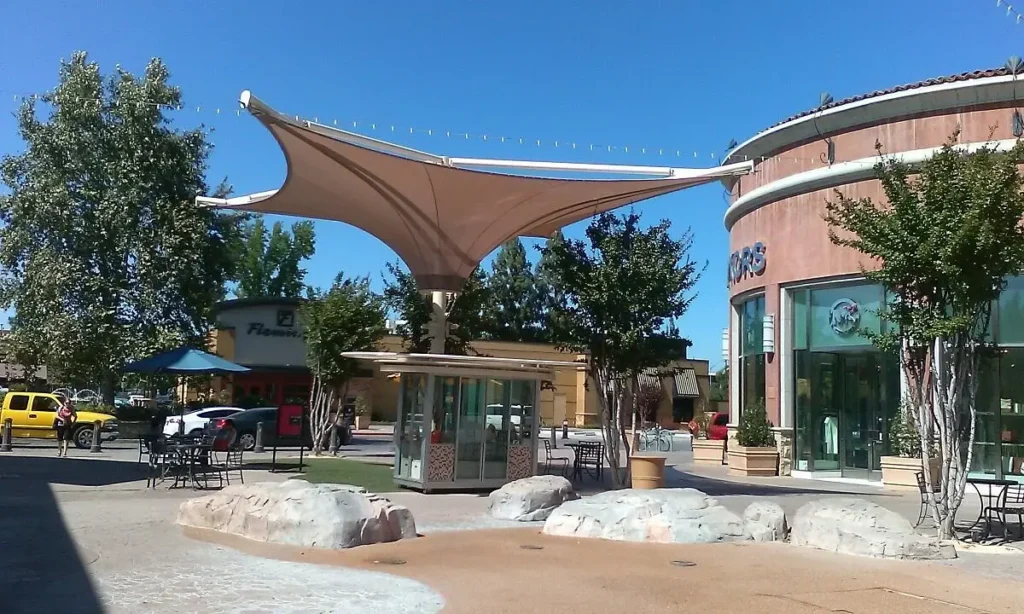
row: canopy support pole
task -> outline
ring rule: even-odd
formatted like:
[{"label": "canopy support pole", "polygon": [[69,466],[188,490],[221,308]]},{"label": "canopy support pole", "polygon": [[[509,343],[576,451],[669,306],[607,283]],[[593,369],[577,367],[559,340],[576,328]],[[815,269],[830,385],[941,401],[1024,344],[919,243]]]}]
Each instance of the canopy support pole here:
[{"label": "canopy support pole", "polygon": [[427,327],[428,336],[430,340],[429,353],[434,354],[445,354],[446,331],[447,327],[446,314],[446,293],[443,291],[433,291],[430,293],[431,305],[431,317]]}]

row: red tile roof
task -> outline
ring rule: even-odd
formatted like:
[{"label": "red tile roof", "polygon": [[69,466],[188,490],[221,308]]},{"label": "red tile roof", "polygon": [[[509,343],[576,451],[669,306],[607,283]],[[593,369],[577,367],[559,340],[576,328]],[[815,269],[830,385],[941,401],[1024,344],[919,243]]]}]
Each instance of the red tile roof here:
[{"label": "red tile roof", "polygon": [[[1002,68],[972,71],[948,76],[933,78],[927,80],[896,86],[888,89],[869,92],[850,97],[827,104],[820,108],[817,107],[800,112],[769,127],[770,129],[782,124],[810,115],[819,111],[889,94],[925,87],[949,83],[967,81],[977,79],[1009,75],[1010,71],[1004,67]],[[1023,74],[1020,79],[1024,79]]]}]

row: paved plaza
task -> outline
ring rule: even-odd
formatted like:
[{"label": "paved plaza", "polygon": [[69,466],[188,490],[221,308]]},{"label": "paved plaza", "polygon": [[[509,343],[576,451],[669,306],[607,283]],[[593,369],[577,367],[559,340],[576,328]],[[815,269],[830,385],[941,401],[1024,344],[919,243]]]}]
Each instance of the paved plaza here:
[{"label": "paved plaza", "polygon": [[[648,612],[829,612],[1019,612],[1024,588],[1024,552],[987,548],[961,552],[959,559],[941,563],[890,562],[830,555],[783,545],[654,546],[547,537],[539,533],[540,525],[495,521],[487,515],[488,498],[482,494],[425,495],[405,490],[386,495],[411,509],[425,538],[335,552],[270,547],[202,535],[186,535],[173,523],[178,504],[196,494],[189,490],[147,489],[135,441],[111,443],[101,455],[75,449],[67,459],[56,458],[51,444],[40,442],[0,457],[0,596],[4,612],[243,612],[437,612],[598,612],[625,609]],[[668,486],[698,488],[718,498],[727,508],[740,513],[754,499],[776,500],[790,515],[807,500],[838,493],[864,497],[913,519],[917,514],[917,492],[888,490],[873,486],[780,478],[736,479],[721,468],[694,467],[685,443],[669,454]],[[346,455],[377,461],[392,446],[387,436],[360,436]],[[293,476],[252,469],[246,473],[246,482],[286,480]],[[976,502],[969,500],[961,514],[977,514]],[[585,481],[583,495],[602,487]],[[673,560],[692,561],[696,567],[672,565]]]}]

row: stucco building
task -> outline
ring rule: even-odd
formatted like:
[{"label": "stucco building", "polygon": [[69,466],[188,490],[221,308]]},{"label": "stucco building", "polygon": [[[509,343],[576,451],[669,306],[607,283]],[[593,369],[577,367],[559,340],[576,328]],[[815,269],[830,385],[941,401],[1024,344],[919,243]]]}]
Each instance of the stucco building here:
[{"label": "stucco building", "polygon": [[[826,201],[838,190],[849,197],[886,201],[874,169],[877,142],[886,155],[898,155],[911,164],[928,158],[957,132],[963,147],[1011,146],[1024,131],[1015,77],[1000,69],[951,76],[864,94],[796,115],[755,135],[732,151],[726,162],[753,160],[756,172],[726,181],[732,199],[724,220],[730,236],[729,284],[730,322],[724,342],[730,365],[730,423],[737,424],[742,409],[763,401],[776,428],[782,473],[811,477],[879,478],[879,457],[885,453],[887,423],[901,402],[901,371],[896,357],[880,353],[857,329],[879,330],[883,324],[874,312],[886,298],[881,287],[865,282],[861,271],[874,265],[855,251],[831,244],[824,216]],[[1002,350],[1000,358],[987,365],[974,467],[979,473],[1020,478],[1024,444],[1024,278],[1013,278],[994,311],[994,335]]]}]

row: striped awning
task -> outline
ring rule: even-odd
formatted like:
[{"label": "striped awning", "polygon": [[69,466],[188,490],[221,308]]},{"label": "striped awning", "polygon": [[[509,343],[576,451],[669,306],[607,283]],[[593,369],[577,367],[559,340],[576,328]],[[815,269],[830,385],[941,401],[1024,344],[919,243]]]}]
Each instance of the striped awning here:
[{"label": "striped awning", "polygon": [[638,375],[638,383],[640,387],[661,387],[661,375],[656,368],[647,368]]},{"label": "striped awning", "polygon": [[674,396],[679,397],[699,397],[700,395],[695,372],[693,368],[684,368],[676,371],[673,375]]}]

